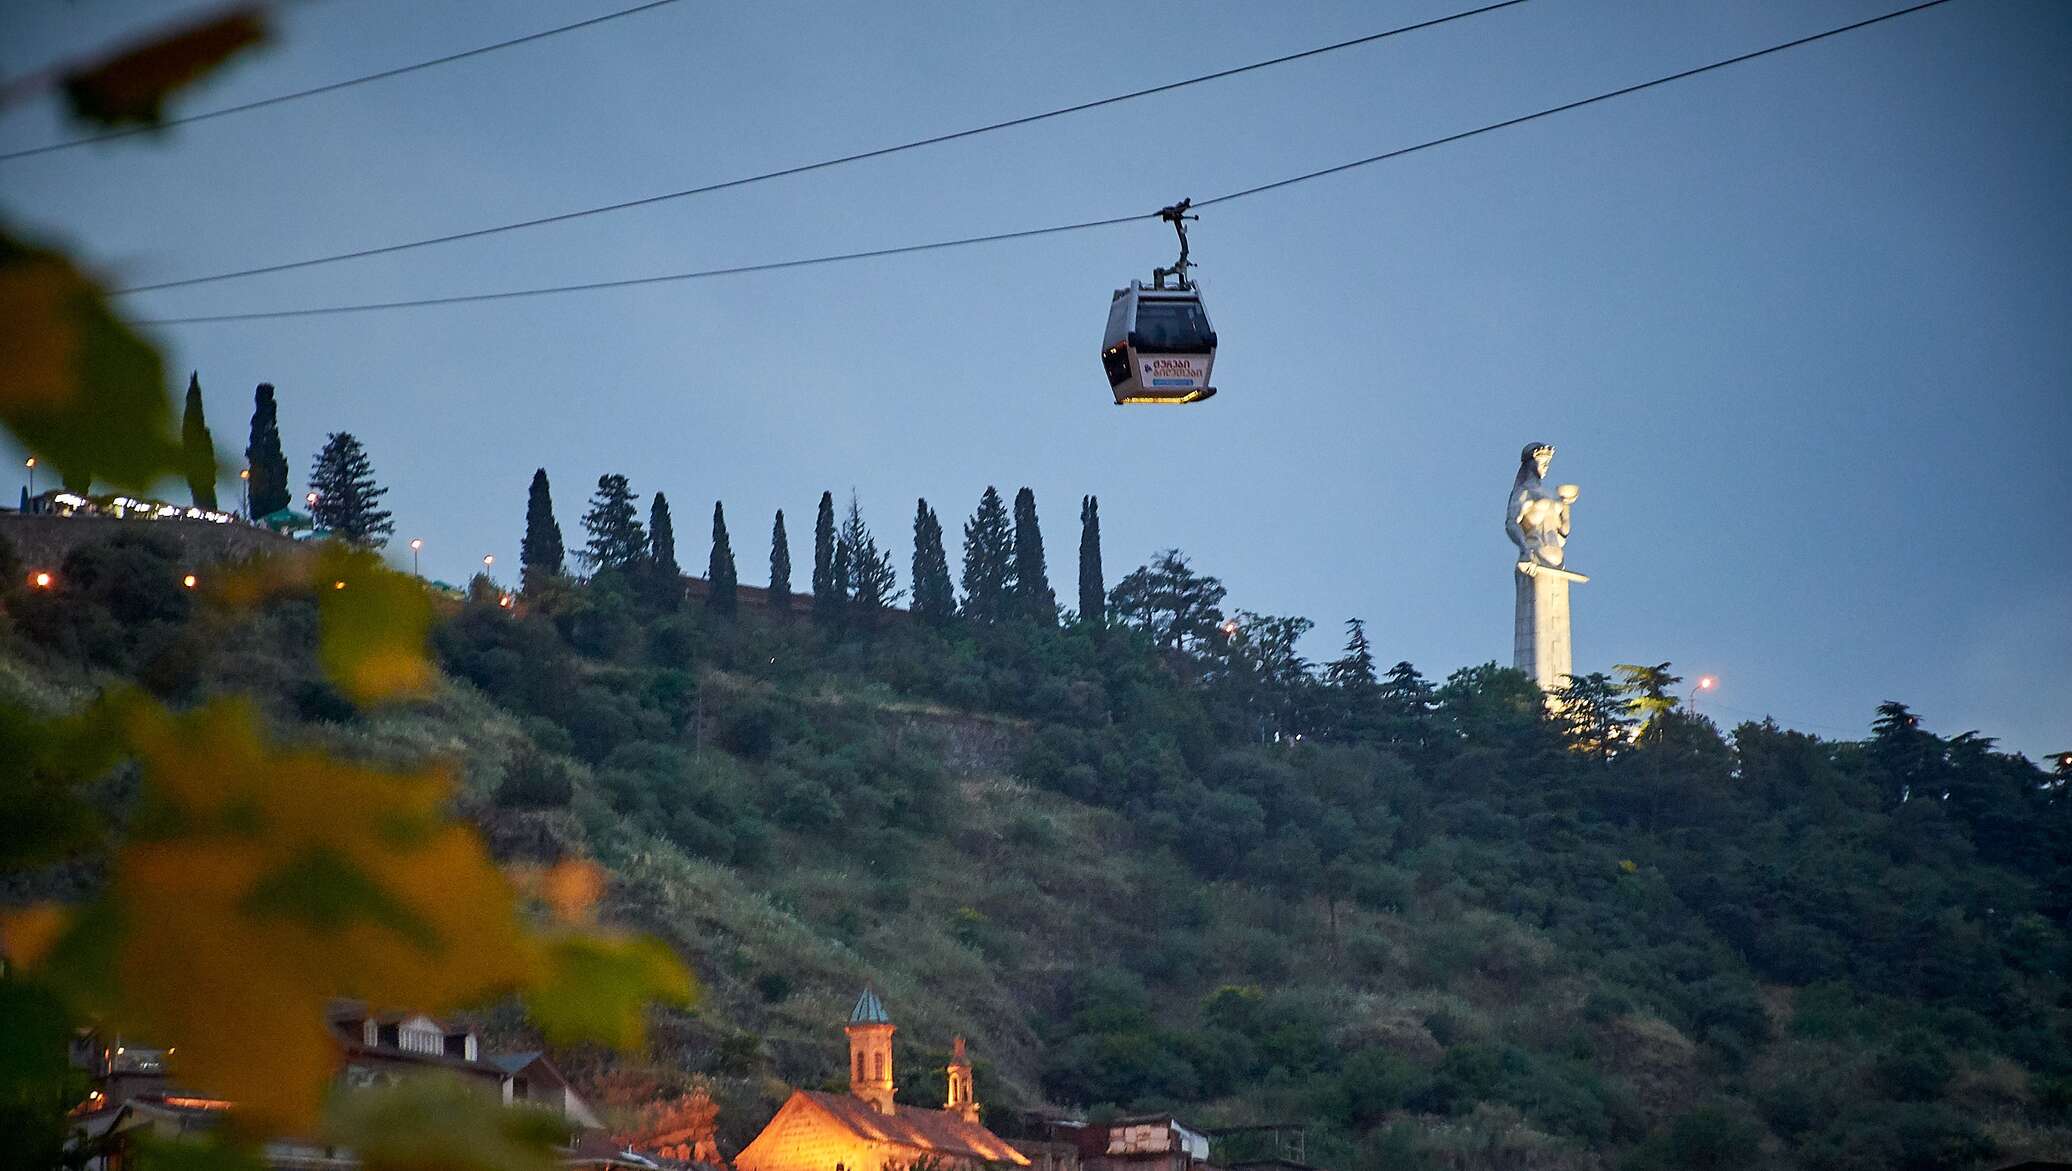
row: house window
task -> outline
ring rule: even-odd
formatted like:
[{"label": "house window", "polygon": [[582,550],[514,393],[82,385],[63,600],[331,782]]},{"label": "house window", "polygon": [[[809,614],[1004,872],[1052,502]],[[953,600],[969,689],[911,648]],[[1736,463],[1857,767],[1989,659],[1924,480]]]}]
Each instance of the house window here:
[{"label": "house window", "polygon": [[401,1030],[400,1047],[406,1051],[435,1055],[443,1055],[444,1039],[440,1032],[419,1028],[406,1028]]},{"label": "house window", "polygon": [[515,1100],[524,1100],[529,1099],[529,1086],[528,1079],[521,1077],[513,1078],[512,1095]]},{"label": "house window", "polygon": [[882,1081],[884,1077],[884,1072],[883,1068],[884,1058],[882,1053],[873,1053],[872,1058],[872,1081]]},{"label": "house window", "polygon": [[859,1051],[855,1056],[855,1081],[860,1082],[865,1081],[865,1058],[862,1052]]}]

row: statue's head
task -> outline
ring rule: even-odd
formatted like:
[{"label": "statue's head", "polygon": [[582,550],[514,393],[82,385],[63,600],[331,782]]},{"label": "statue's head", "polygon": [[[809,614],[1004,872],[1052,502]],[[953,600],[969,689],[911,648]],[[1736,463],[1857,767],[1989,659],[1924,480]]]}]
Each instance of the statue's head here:
[{"label": "statue's head", "polygon": [[1520,470],[1524,472],[1529,464],[1541,476],[1545,475],[1550,465],[1555,449],[1552,445],[1541,443],[1526,444],[1521,453]]}]

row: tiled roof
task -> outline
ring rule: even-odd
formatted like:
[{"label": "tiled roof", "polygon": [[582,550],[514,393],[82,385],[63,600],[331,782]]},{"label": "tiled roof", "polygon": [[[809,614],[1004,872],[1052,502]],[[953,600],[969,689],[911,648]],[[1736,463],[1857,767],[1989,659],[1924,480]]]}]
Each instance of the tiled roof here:
[{"label": "tiled roof", "polygon": [[890,1018],[875,991],[866,985],[853,1010],[850,1019],[850,1024],[891,1024]]},{"label": "tiled roof", "polygon": [[860,1138],[874,1142],[889,1142],[911,1147],[928,1154],[986,1162],[1029,1165],[1029,1160],[1005,1141],[980,1124],[966,1122],[962,1117],[941,1110],[895,1105],[893,1115],[879,1114],[870,1104],[848,1093],[799,1092]]}]

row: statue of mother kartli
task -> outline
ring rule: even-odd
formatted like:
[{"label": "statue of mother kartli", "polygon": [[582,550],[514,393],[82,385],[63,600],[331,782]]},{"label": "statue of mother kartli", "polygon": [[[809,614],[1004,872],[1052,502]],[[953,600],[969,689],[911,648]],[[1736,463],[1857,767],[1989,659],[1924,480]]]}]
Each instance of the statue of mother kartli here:
[{"label": "statue of mother kartli", "polygon": [[1575,484],[1561,484],[1550,493],[1543,482],[1556,448],[1549,444],[1537,443],[1525,445],[1507,503],[1506,531],[1520,552],[1520,569],[1529,574],[1534,567],[1564,568],[1565,542],[1570,532],[1572,506],[1580,491]]}]

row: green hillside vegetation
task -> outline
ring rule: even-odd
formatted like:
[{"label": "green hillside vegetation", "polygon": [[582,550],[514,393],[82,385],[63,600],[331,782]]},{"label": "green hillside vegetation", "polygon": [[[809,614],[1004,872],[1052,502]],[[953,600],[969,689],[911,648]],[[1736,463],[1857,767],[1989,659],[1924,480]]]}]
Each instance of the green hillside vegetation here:
[{"label": "green hillside vegetation", "polygon": [[[606,915],[660,934],[690,960],[705,988],[697,1008],[665,1017],[645,1063],[584,1051],[559,1055],[599,1100],[624,1105],[703,1076],[722,1102],[722,1145],[737,1150],[789,1086],[840,1082],[842,1012],[865,979],[875,982],[897,1022],[904,1100],[938,1103],[951,1035],[971,1037],[990,1125],[1013,1136],[1038,1109],[1086,1113],[1172,1108],[1198,1127],[1286,1121],[1308,1125],[1308,1161],[1329,1168],[1936,1168],[2072,1154],[2072,809],[2064,781],[1976,733],[1936,736],[1900,703],[1884,704],[1862,742],[1828,741],[1763,722],[1723,729],[1660,700],[1667,668],[1624,689],[1600,675],[1577,681],[1560,722],[1522,674],[1487,663],[1429,681],[1406,663],[1386,672],[1388,622],[1353,630],[1343,659],[1314,666],[1296,653],[1306,620],[1223,609],[1223,586],[1170,551],[1117,582],[1103,618],[1058,617],[1051,589],[981,563],[973,613],[945,614],[931,570],[929,622],[888,611],[890,560],[845,524],[843,546],[786,615],[686,600],[679,580],[606,543],[585,582],[531,569],[515,614],[486,589],[442,619],[433,640],[446,680],[433,699],[361,712],[320,679],[308,597],[227,613],[180,586],[176,557],[144,537],[77,551],[45,593],[6,573],[0,699],[57,710],[122,677],[182,704],[235,688],[262,696],[279,735],[390,763],[448,755],[464,765],[466,810],[509,863],[593,856],[613,874]],[[41,893],[86,889],[96,877],[91,856],[21,881]],[[491,1035],[526,1032],[514,1007],[484,1014]],[[859,607],[848,565],[871,566]]]}]

